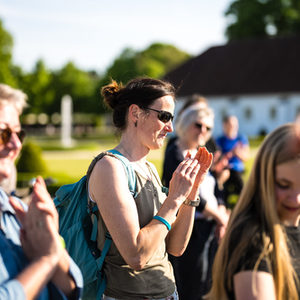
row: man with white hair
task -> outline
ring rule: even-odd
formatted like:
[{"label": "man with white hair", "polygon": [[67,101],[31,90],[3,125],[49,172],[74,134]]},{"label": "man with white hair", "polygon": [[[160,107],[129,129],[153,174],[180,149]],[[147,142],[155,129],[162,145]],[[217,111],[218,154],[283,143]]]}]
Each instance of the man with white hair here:
[{"label": "man with white hair", "polygon": [[[44,300],[64,300],[69,299],[80,300],[83,282],[80,270],[72,260],[64,248],[64,244],[58,232],[58,215],[52,199],[47,191],[45,183],[42,178],[38,177],[34,186],[30,203],[28,207],[18,197],[10,197],[0,186],[0,299],[11,300],[33,299]],[[14,163],[21,150],[24,137],[19,118],[21,112],[26,103],[26,97],[22,92],[4,85],[0,85],[0,181],[11,178]]]},{"label": "man with white hair", "polygon": [[[2,84],[0,82],[0,99],[4,99],[9,102],[12,102],[15,106],[19,114],[20,115],[21,115],[23,111],[27,106],[27,95],[20,90],[15,89],[9,86],[10,85]],[[1,181],[0,182],[0,187],[8,194],[12,194],[16,189],[17,176],[17,172],[15,164],[12,164],[11,169],[11,176]]]}]

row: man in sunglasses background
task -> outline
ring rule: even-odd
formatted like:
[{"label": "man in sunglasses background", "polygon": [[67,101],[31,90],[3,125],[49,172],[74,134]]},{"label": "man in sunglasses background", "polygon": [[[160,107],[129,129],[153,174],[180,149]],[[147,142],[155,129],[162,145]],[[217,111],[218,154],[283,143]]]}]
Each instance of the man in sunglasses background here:
[{"label": "man in sunglasses background", "polygon": [[[19,198],[11,197],[0,187],[0,299],[12,300],[19,299],[57,300],[64,299],[80,299],[83,281],[80,270],[70,258],[63,246],[62,240],[58,233],[58,216],[53,202],[42,178],[38,177],[34,186],[31,201],[28,208]],[[26,95],[22,92],[0,83],[0,181],[11,180],[14,170],[14,163],[22,147],[24,133],[21,128],[19,117],[26,104]]]}]

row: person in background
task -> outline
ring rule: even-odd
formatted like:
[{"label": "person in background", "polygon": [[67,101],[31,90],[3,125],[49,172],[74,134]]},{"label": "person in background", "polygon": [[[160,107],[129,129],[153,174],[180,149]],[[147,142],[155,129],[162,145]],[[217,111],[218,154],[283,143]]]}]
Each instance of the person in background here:
[{"label": "person in background", "polygon": [[137,299],[178,299],[172,266],[168,259],[168,253],[178,256],[183,253],[188,243],[193,226],[195,207],[200,203],[197,199],[200,184],[204,178],[212,162],[212,155],[207,152],[205,148],[200,148],[193,159],[189,153],[175,171],[170,182],[168,195],[165,194],[159,177],[153,164],[149,163],[146,159],[149,152],[162,147],[167,134],[173,130],[172,123],[175,102],[175,91],[172,85],[164,81],[148,78],[137,78],[128,82],[126,86],[122,86],[113,81],[108,85],[101,88],[105,103],[113,110],[113,123],[121,133],[120,143],[113,149],[128,159],[135,171],[137,182],[135,197],[132,196],[128,188],[128,181],[122,163],[117,159],[108,155],[99,160],[93,169],[89,181],[90,200],[96,202],[99,209],[98,249],[103,249],[106,230],[110,233],[113,242],[105,259],[104,272],[107,278],[107,286],[104,295],[104,300],[120,299],[124,300]]},{"label": "person in background", "polygon": [[[174,124],[176,124],[176,123],[183,111],[185,111],[188,107],[192,106],[197,108],[199,109],[208,107],[208,102],[206,98],[198,94],[193,94],[192,96],[188,97],[178,112],[174,117]],[[217,149],[216,143],[215,142],[212,136],[211,136],[207,142],[205,146],[209,152],[214,153]],[[166,149],[174,142],[176,141],[177,137],[175,130],[172,135],[172,136],[169,137]]]},{"label": "person in background", "polygon": [[[16,108],[18,111],[19,115],[21,115],[23,111],[27,106],[27,101],[26,103],[27,96],[20,90],[13,89],[9,86],[5,84],[0,84],[0,98],[5,99],[15,104]],[[7,178],[3,179],[0,183],[0,187],[8,194],[12,194],[15,192],[16,188],[17,176],[17,172],[15,164],[13,163],[11,167],[12,167],[11,175]]]},{"label": "person in background", "polygon": [[230,171],[230,175],[228,179],[224,184],[225,201],[228,206],[232,202],[236,202],[236,199],[232,200],[231,197],[239,196],[243,186],[243,182],[242,175],[245,169],[244,162],[248,160],[250,151],[248,139],[245,135],[239,133],[239,125],[237,117],[232,115],[228,115],[223,120],[223,132],[224,134],[216,139],[216,143],[218,147],[222,152],[222,156],[228,159],[229,161],[228,167]]},{"label": "person in background", "polygon": [[[205,146],[209,152],[213,153],[214,156],[212,165],[210,169],[211,172],[216,179],[219,186],[219,190],[223,190],[223,183],[228,179],[230,174],[227,168],[228,166],[228,159],[224,156],[221,155],[221,151],[218,149],[215,141],[212,135],[213,134],[209,134],[209,139],[206,141]],[[206,98],[198,94],[193,94],[192,96],[188,97],[174,118],[175,129],[176,131],[176,124],[180,118],[181,114],[185,111],[190,107],[194,110],[199,110],[204,108],[208,108],[208,102]],[[165,152],[167,152],[169,148],[178,138],[175,130],[172,135],[169,137],[166,148]],[[168,185],[164,181],[164,176],[162,179],[163,184]],[[164,170],[164,174],[168,174],[168,171],[169,170]],[[165,175],[168,177],[171,175]]]},{"label": "person in background", "polygon": [[[207,291],[210,285],[210,271],[217,243],[215,237],[216,223],[221,229],[223,235],[227,224],[228,216],[223,200],[222,193],[219,189],[215,179],[209,171],[200,187],[200,206],[197,207],[195,213],[195,220],[192,235],[190,241],[184,254],[180,257],[169,256],[174,268],[176,281],[180,299],[187,300],[195,300],[200,299]],[[200,146],[203,146],[210,139],[214,123],[214,115],[212,110],[206,106],[194,104],[182,111],[178,117],[175,125],[177,136],[176,141],[168,146],[165,153],[163,168],[163,183],[168,187],[174,171],[183,160],[187,153],[190,153],[193,157],[197,152]]]},{"label": "person in background", "polygon": [[[62,241],[58,233],[58,216],[53,201],[48,193],[42,178],[38,177],[34,186],[31,203],[28,208],[19,198],[10,197],[0,188],[0,263],[0,299],[37,299],[41,300],[52,299],[80,299],[82,287],[82,278],[80,270],[70,258],[63,246]],[[9,178],[13,169],[12,167],[21,149],[24,136],[24,132],[21,128],[19,117],[20,112],[18,102],[5,97],[6,93],[20,97],[26,102],[25,94],[6,85],[0,84],[0,181]]]},{"label": "person in background", "polygon": [[239,200],[232,213],[225,235],[220,244],[213,267],[213,278],[212,289],[206,299],[239,300],[251,299],[256,300],[295,300],[300,299],[300,226],[299,222],[300,218],[300,124],[290,123],[280,126],[267,136],[261,145],[256,156],[249,178],[243,189]]}]

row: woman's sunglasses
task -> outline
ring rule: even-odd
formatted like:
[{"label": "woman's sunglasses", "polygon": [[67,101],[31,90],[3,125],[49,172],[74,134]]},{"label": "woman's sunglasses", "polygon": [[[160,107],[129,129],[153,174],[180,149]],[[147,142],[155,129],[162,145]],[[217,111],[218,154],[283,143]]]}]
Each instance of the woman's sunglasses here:
[{"label": "woman's sunglasses", "polygon": [[202,128],[205,127],[207,131],[211,131],[213,129],[210,127],[208,127],[200,123],[196,123],[194,124],[196,128],[200,129],[202,132]]},{"label": "woman's sunglasses", "polygon": [[21,143],[23,142],[26,134],[25,135],[25,131],[21,129],[20,131],[16,132],[13,131],[8,127],[4,129],[0,129],[0,139],[1,139],[0,143],[5,145],[9,143],[10,140],[13,133],[16,133]]},{"label": "woman's sunglasses", "polygon": [[157,116],[159,120],[163,122],[164,123],[166,123],[170,121],[170,120],[172,121],[174,117],[171,113],[163,110],[158,110],[150,108],[146,108],[147,110],[151,110],[157,112],[158,114]]}]

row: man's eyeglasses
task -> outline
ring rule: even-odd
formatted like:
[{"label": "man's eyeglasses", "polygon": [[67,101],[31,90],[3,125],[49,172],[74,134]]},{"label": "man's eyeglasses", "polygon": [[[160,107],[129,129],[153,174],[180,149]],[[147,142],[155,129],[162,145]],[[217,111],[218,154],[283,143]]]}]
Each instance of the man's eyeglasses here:
[{"label": "man's eyeglasses", "polygon": [[158,114],[157,116],[159,120],[163,122],[164,123],[166,123],[170,121],[170,120],[172,121],[174,117],[171,113],[163,110],[158,110],[151,108],[146,108],[147,110],[151,110],[157,112]]},{"label": "man's eyeglasses", "polygon": [[211,131],[213,129],[210,127],[208,127],[200,123],[196,123],[194,124],[196,128],[200,129],[202,132],[203,127],[205,127],[207,131]]},{"label": "man's eyeglasses", "polygon": [[0,129],[0,140],[1,138],[0,144],[4,144],[4,145],[8,144],[10,140],[13,133],[16,133],[21,143],[24,141],[25,135],[26,135],[24,130],[21,129],[20,131],[16,132],[13,131],[8,127],[4,129]]}]

